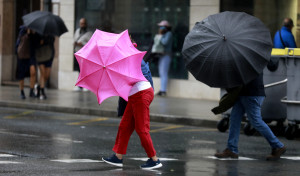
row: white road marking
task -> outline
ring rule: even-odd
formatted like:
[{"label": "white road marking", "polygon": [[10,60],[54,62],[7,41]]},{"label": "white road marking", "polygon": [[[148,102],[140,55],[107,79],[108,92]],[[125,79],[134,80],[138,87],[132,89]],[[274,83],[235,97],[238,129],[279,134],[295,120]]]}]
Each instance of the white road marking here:
[{"label": "white road marking", "polygon": [[104,162],[99,160],[84,159],[60,159],[56,160],[50,160],[56,162],[71,163],[93,163]]},{"label": "white road marking", "polygon": [[0,157],[18,157],[16,155],[4,154],[0,154]]},{"label": "white road marking", "polygon": [[17,162],[9,161],[0,161],[0,164],[23,164],[21,162]]},{"label": "white road marking", "polygon": [[[159,158],[160,161],[175,161],[179,159],[171,158]],[[146,161],[150,158],[129,158],[129,159],[142,161]]]},{"label": "white road marking", "polygon": [[298,156],[290,156],[286,157],[280,157],[284,159],[295,160],[300,160],[300,157]]},{"label": "white road marking", "polygon": [[244,157],[240,157],[240,155],[238,159],[230,158],[218,158],[214,156],[206,156],[208,157],[204,157],[206,158],[220,160],[256,160],[256,159]]},{"label": "white road marking", "polygon": [[74,140],[73,143],[83,143],[83,141],[80,141]]}]

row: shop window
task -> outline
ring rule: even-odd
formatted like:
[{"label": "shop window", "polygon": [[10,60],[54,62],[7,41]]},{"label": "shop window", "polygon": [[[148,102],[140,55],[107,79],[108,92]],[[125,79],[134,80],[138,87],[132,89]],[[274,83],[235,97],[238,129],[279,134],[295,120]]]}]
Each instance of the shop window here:
[{"label": "shop window", "polygon": [[[190,0],[109,0],[75,0],[75,30],[79,25],[79,19],[85,17],[88,21],[90,31],[91,30],[99,29],[105,31],[118,33],[128,29],[130,34],[138,44],[139,50],[147,51],[148,50],[153,39],[158,30],[157,24],[162,20],[167,20],[172,24],[173,42],[173,50],[172,61],[169,74],[170,78],[183,79],[187,79],[188,75],[182,58],[181,51],[185,36],[189,31],[189,8]],[[157,62],[151,62],[150,66],[153,76],[158,76]]]}]

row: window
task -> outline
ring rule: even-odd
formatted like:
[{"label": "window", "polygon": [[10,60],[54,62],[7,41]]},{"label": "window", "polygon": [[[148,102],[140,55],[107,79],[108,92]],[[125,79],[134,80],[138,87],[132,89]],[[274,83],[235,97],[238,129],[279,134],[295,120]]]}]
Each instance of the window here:
[{"label": "window", "polygon": [[[149,49],[152,40],[158,29],[157,23],[158,23],[162,20],[167,20],[172,24],[173,40],[173,52],[172,61],[169,74],[170,78],[183,79],[187,79],[188,75],[181,55],[181,51],[185,36],[189,31],[189,0],[110,0],[89,0],[85,1],[79,0],[75,0],[75,17],[76,19],[75,28],[79,27],[79,19],[85,17],[88,21],[90,31],[91,30],[99,29],[104,31],[118,33],[128,29],[133,39],[137,42],[139,50],[146,51]],[[150,66],[153,76],[158,76],[157,63],[151,61]]]}]

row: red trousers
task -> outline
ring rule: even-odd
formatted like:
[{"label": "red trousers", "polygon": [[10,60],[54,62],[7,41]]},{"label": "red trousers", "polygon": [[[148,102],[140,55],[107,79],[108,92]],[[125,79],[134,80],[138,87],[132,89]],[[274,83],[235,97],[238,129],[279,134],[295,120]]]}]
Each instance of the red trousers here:
[{"label": "red trousers", "polygon": [[150,88],[139,92],[133,95],[129,96],[127,105],[123,116],[120,123],[116,139],[115,144],[112,150],[116,153],[121,154],[126,154],[128,144],[130,137],[134,130],[135,130],[139,137],[142,145],[149,158],[150,158],[156,155],[156,152],[153,146],[152,140],[149,132],[150,128],[150,124],[149,107],[154,97],[154,93],[152,88]]}]

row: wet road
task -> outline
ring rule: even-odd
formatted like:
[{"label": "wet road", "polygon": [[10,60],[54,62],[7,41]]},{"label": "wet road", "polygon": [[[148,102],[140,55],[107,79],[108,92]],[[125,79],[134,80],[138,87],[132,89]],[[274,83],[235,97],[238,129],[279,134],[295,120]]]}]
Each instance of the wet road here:
[{"label": "wet road", "polygon": [[134,133],[129,143],[128,152],[124,160],[124,168],[120,169],[106,164],[101,161],[100,157],[104,156],[108,156],[112,154],[111,148],[113,146],[118,127],[119,119],[113,118],[37,111],[21,109],[0,108],[0,175],[65,175],[80,176],[99,175],[103,176],[114,175],[126,176],[138,175],[155,176],[153,175],[188,176],[209,176],[228,175],[232,176],[245,175],[253,176],[264,175],[280,176],[285,175],[300,175],[300,140],[287,140],[281,136],[280,139],[286,145],[288,149],[283,159],[276,161],[265,161],[265,156],[271,152],[267,142],[259,135],[249,137],[242,134],[240,138],[240,160],[222,160],[216,159],[212,156],[216,151],[223,150],[226,144],[227,137],[228,133],[220,133],[216,129],[200,127],[184,126],[177,124],[151,123],[151,134],[155,148],[163,164],[162,168],[152,171],[144,171],[139,169],[139,165],[143,164],[146,156],[140,144],[138,136]]}]

